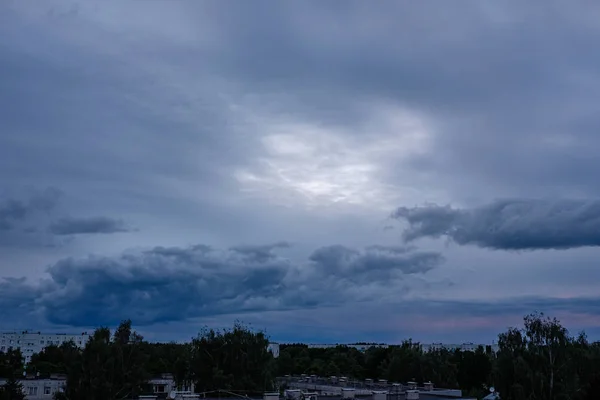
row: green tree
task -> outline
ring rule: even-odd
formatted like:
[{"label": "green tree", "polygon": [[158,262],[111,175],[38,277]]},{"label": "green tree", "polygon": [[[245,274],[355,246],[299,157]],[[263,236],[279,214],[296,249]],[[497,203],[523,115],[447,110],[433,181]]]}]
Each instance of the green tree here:
[{"label": "green tree", "polygon": [[202,332],[192,342],[191,374],[196,385],[197,390],[204,391],[221,389],[236,390],[251,392],[261,392],[272,389],[275,370],[271,353],[267,351],[268,339],[262,332],[255,332],[237,322],[231,330],[216,331],[207,329]]},{"label": "green tree", "polygon": [[146,371],[147,356],[142,351],[142,337],[132,330],[131,321],[127,320],[120,324],[111,340],[111,334],[109,328],[99,328],[94,333],[79,356],[73,358],[67,368],[67,385],[64,398],[72,400],[85,398],[91,400],[124,399],[139,395],[148,377]]},{"label": "green tree", "polygon": [[22,384],[20,383],[13,377],[8,379],[6,383],[0,387],[0,400],[25,400],[26,398],[24,393]]},{"label": "green tree", "polygon": [[21,376],[24,370],[24,359],[20,350],[16,349],[9,348],[6,352],[0,352],[0,377],[9,378],[17,378]]},{"label": "green tree", "polygon": [[58,346],[54,345],[50,345],[46,347],[40,352],[32,355],[31,360],[27,367],[28,373],[38,373],[42,376],[47,376],[51,374],[66,374],[70,366],[79,359],[81,351],[71,340]]}]

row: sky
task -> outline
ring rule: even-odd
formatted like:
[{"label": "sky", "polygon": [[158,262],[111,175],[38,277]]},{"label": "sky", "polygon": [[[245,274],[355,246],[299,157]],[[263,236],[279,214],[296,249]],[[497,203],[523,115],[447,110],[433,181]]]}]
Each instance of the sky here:
[{"label": "sky", "polygon": [[600,5],[587,1],[420,2],[298,2],[150,1],[5,0],[0,3],[0,330],[29,329],[69,332],[115,325],[127,318],[149,340],[188,340],[205,326],[223,328],[239,320],[281,342],[346,343],[360,341],[398,343],[407,338],[424,342],[492,342],[509,327],[521,325],[523,316],[536,310],[557,318],[574,334],[584,328],[591,339],[600,339],[600,189],[597,176],[600,169],[600,58],[598,54]]}]

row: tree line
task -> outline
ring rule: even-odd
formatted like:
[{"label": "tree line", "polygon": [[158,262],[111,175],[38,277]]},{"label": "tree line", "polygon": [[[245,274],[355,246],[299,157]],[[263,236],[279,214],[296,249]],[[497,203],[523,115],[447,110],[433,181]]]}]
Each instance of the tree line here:
[{"label": "tree line", "polygon": [[197,392],[216,390],[242,391],[248,394],[257,394],[273,388],[275,363],[272,354],[267,351],[268,339],[263,332],[255,332],[237,322],[232,329],[217,330],[207,329],[200,332],[197,337],[187,343],[150,343],[132,329],[131,320],[122,322],[113,333],[107,328],[98,328],[81,350],[72,342],[66,342],[60,345],[49,345],[40,353],[32,355],[30,363],[25,366],[20,351],[11,349],[6,353],[0,353],[0,377],[8,378],[9,382],[0,390],[0,400],[20,400],[24,398],[20,393],[22,386],[16,381],[24,373],[43,378],[55,374],[66,375],[66,386],[64,392],[54,394],[54,400],[100,400],[129,399],[153,392],[147,381],[164,373],[171,373],[178,385],[190,387],[193,382]]},{"label": "tree line", "polygon": [[387,347],[372,347],[363,352],[349,346],[321,349],[299,344],[281,345],[279,358],[274,359],[267,350],[268,338],[263,332],[256,332],[237,322],[232,329],[202,331],[189,343],[149,343],[132,329],[131,321],[124,321],[112,334],[108,328],[97,329],[83,349],[77,348],[72,342],[49,346],[31,358],[31,362],[25,367],[20,352],[15,350],[0,354],[0,376],[10,380],[0,391],[0,400],[18,399],[18,379],[24,371],[43,377],[52,374],[64,374],[68,378],[65,393],[57,393],[56,399],[74,399],[99,400],[133,398],[151,391],[147,384],[148,380],[163,373],[172,373],[177,384],[189,386],[193,382],[197,393],[219,389],[257,395],[275,388],[275,377],[289,375],[345,376],[354,380],[385,379],[391,382],[430,381],[439,387],[462,389],[465,395],[481,398],[493,386],[507,400],[588,400],[600,398],[600,343],[590,343],[584,333],[573,336],[556,320],[538,313],[525,316],[523,329],[511,328],[498,336],[499,351],[495,353],[488,348],[479,347],[476,351],[446,350],[422,351],[418,344],[408,340],[400,344]]},{"label": "tree line", "polygon": [[423,382],[430,381],[439,387],[461,389],[467,397],[483,398],[489,391],[493,386],[506,400],[600,400],[600,342],[590,343],[584,332],[572,337],[557,319],[547,317],[538,312],[525,316],[523,329],[511,328],[498,336],[498,352],[492,352],[490,347],[481,346],[474,351],[450,350],[443,349],[423,352],[419,345],[408,340],[397,346],[381,347],[372,347],[363,352],[352,347],[342,346],[327,349],[311,348],[301,344],[282,346],[277,364],[279,375],[302,374],[324,376],[343,376],[360,380],[371,378],[405,383],[409,381]]}]

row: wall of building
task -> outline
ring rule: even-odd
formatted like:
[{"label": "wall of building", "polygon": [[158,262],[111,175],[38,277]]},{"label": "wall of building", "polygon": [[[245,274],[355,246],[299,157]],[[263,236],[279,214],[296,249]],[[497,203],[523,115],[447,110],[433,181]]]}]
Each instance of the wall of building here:
[{"label": "wall of building", "polygon": [[[63,379],[24,379],[19,381],[23,386],[24,393],[28,400],[51,400],[55,392],[63,391],[67,381]],[[0,385],[6,384],[6,380],[0,377]]]},{"label": "wall of building", "polygon": [[194,393],[194,385],[191,383],[188,385],[177,386],[175,382],[174,378],[172,374],[163,374],[162,376],[153,378],[147,382],[152,386],[153,393],[157,395],[166,394],[176,391],[190,392]]},{"label": "wall of building", "polygon": [[88,340],[90,336],[85,332],[77,334],[73,333],[69,334],[65,333],[48,333],[23,331],[21,332],[8,332],[0,333],[0,351],[5,352],[10,348],[16,349],[20,349],[27,363],[31,360],[31,356],[36,353],[40,352],[47,346],[52,344],[57,345],[71,341],[78,347],[83,348]]}]

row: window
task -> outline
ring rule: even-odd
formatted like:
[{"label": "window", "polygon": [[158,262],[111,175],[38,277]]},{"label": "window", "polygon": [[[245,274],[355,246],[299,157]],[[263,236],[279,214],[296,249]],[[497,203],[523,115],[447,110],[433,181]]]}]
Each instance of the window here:
[{"label": "window", "polygon": [[33,396],[37,395],[37,389],[39,389],[35,386],[33,387],[29,387],[28,390],[28,394]]},{"label": "window", "polygon": [[44,344],[44,340],[41,340],[40,343],[41,344],[43,345]]},{"label": "window", "polygon": [[51,393],[51,388],[47,386],[45,386],[44,389],[44,394],[46,395],[50,395]]},{"label": "window", "polygon": [[155,393],[164,393],[165,391],[165,385],[155,385],[154,390]]}]

